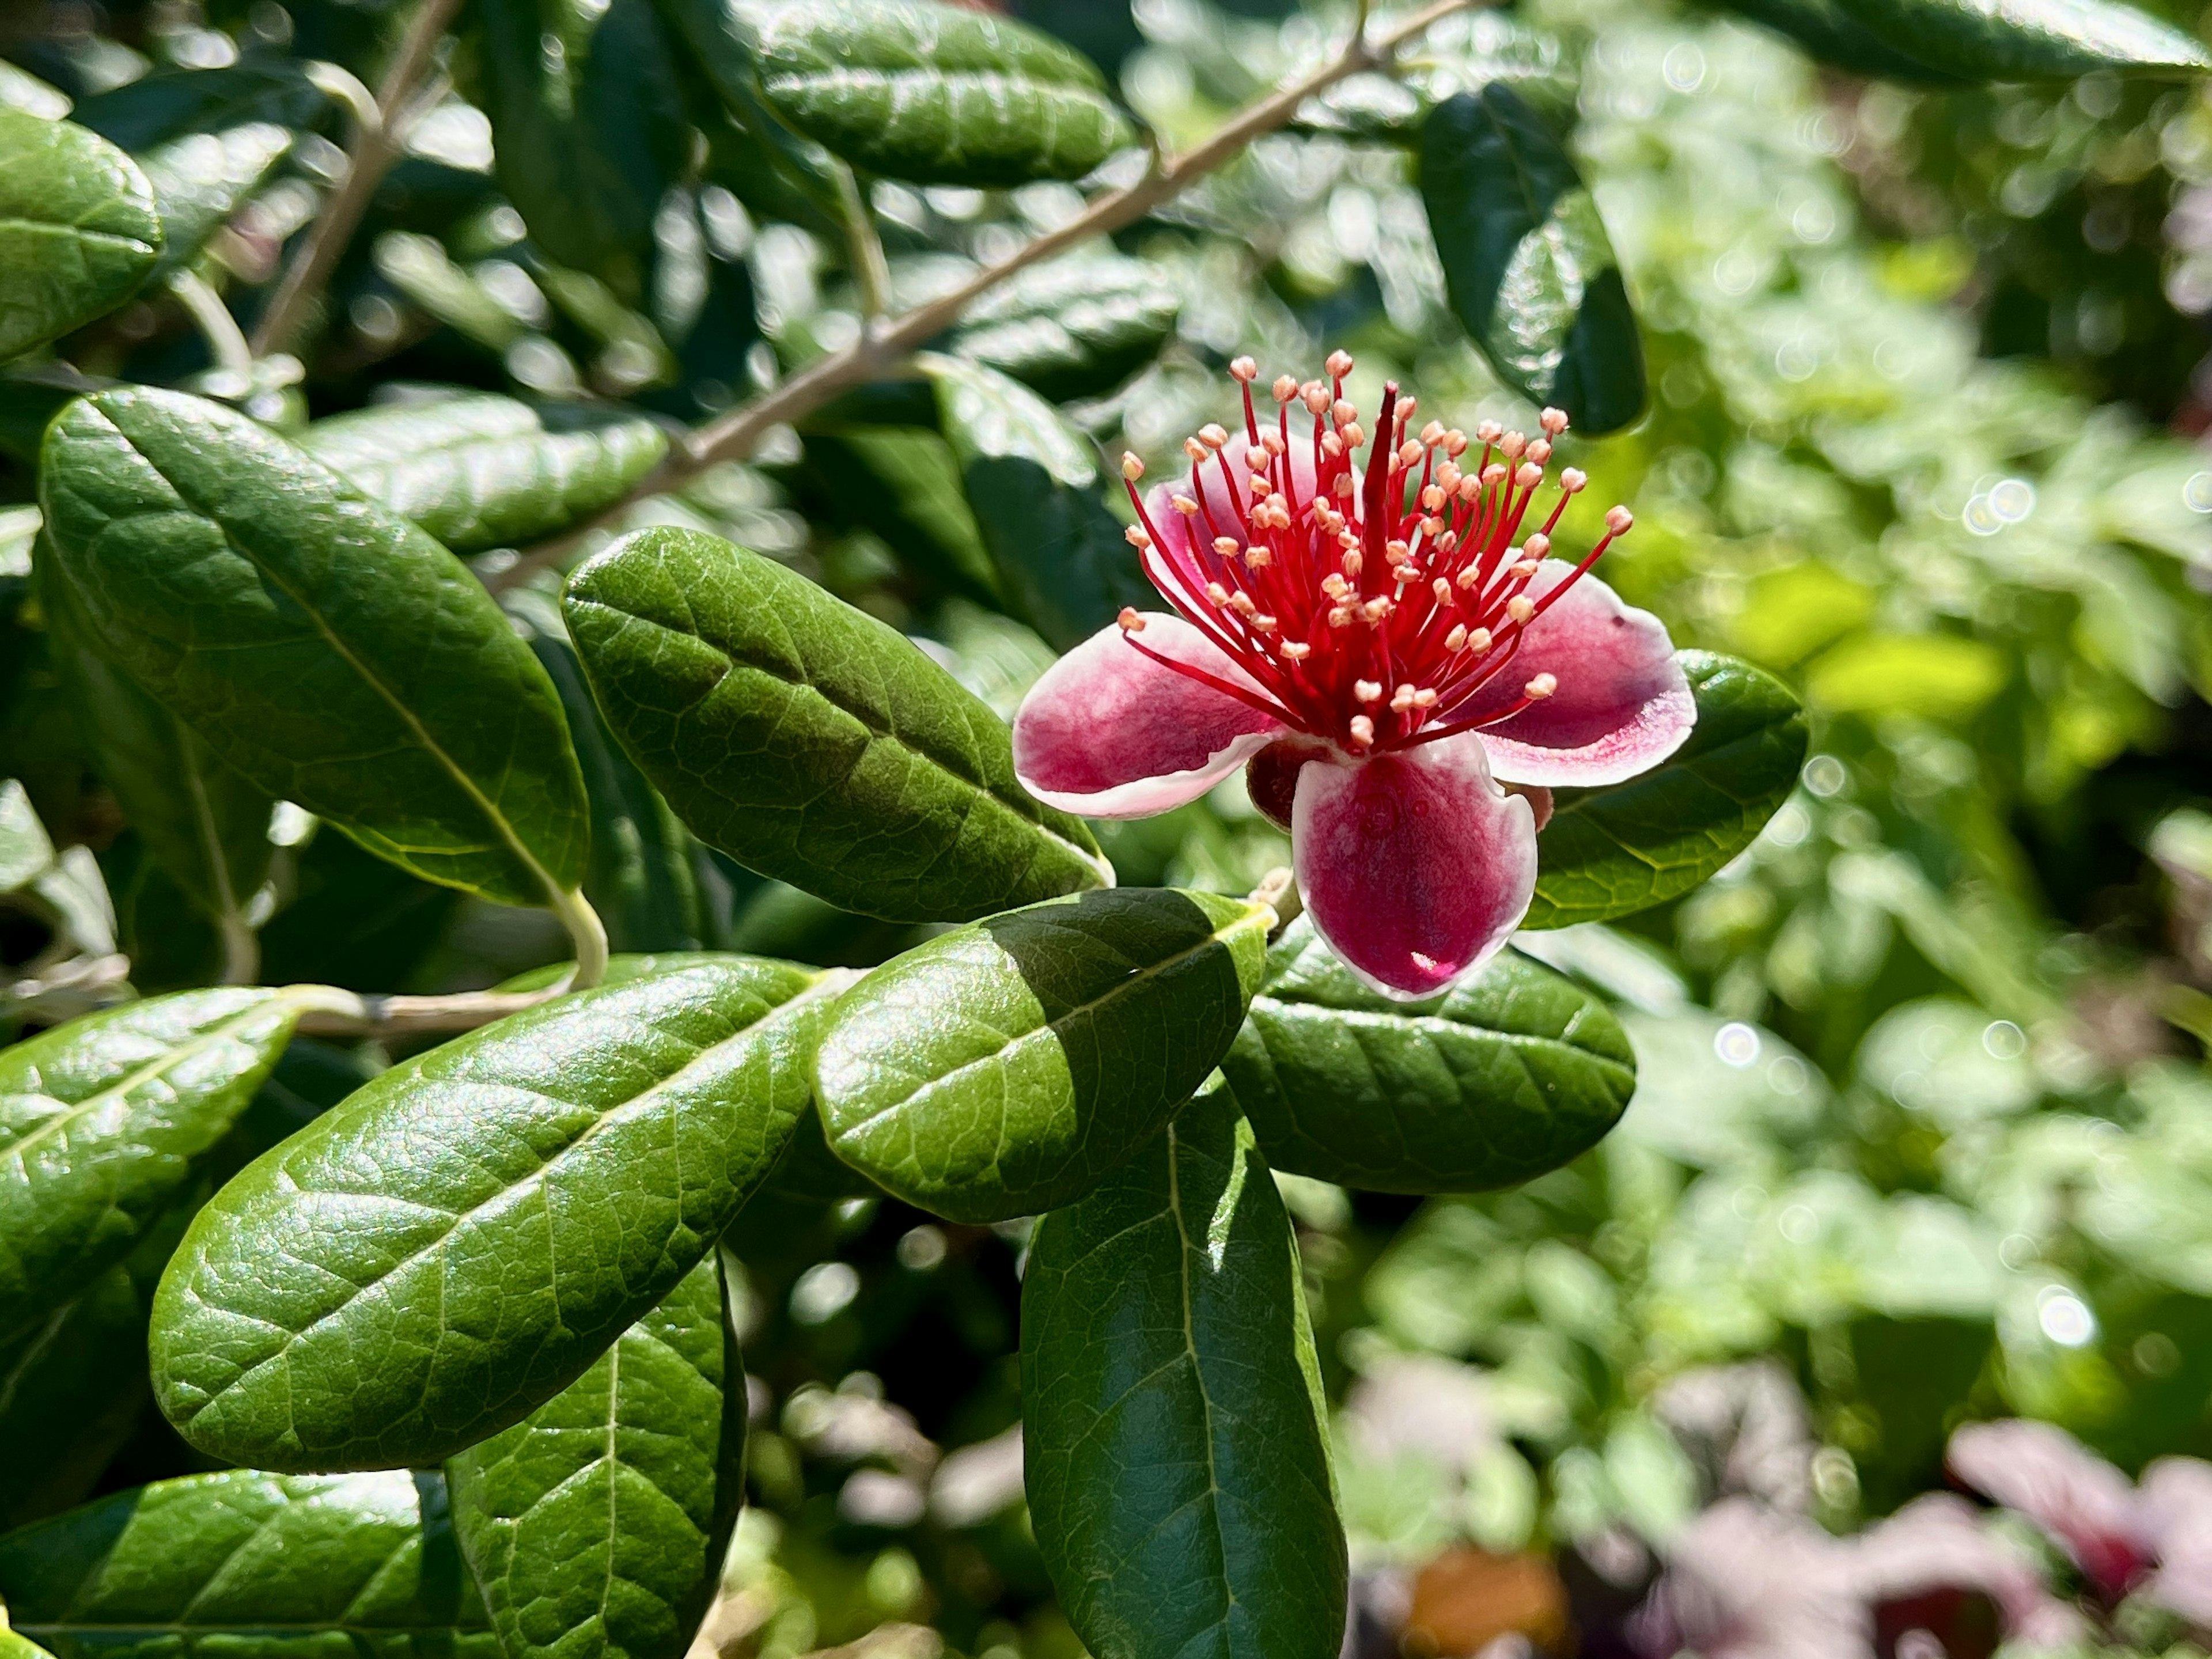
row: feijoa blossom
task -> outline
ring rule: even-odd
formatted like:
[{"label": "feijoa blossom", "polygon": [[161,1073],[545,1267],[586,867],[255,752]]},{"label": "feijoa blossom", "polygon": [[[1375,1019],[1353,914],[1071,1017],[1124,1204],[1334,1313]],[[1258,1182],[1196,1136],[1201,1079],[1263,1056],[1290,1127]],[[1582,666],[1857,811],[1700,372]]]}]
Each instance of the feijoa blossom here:
[{"label": "feijoa blossom", "polygon": [[1345,962],[1385,994],[1410,1000],[1437,993],[1486,962],[1527,914],[1550,786],[1613,784],[1644,770],[1680,745],[1696,707],[1662,623],[1626,604],[1589,569],[1632,520],[1615,506],[1591,552],[1576,563],[1552,556],[1554,531],[1587,480],[1568,468],[1540,506],[1565,414],[1547,409],[1534,437],[1485,422],[1471,435],[1433,421],[1414,429],[1415,400],[1388,386],[1370,430],[1343,391],[1352,360],[1336,352],[1322,380],[1276,380],[1269,416],[1255,408],[1250,358],[1231,366],[1244,392],[1242,431],[1209,425],[1185,443],[1188,475],[1139,495],[1142,463],[1128,455],[1121,466],[1139,520],[1127,532],[1146,574],[1173,612],[1130,611],[1055,664],[1026,698],[1014,725],[1016,768],[1026,788],[1045,802],[1097,818],[1148,817],[1193,799],[1243,765],[1255,804],[1291,832],[1295,873],[1313,923]]}]

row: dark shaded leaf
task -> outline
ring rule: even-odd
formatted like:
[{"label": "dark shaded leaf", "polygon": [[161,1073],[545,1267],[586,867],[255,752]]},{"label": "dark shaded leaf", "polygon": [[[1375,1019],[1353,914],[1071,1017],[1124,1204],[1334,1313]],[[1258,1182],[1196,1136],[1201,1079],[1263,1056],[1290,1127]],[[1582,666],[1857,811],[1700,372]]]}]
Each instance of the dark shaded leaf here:
[{"label": "dark shaded leaf", "polygon": [[623,498],[666,454],[667,439],[654,422],[623,413],[580,406],[532,405],[491,394],[464,393],[375,407],[315,422],[301,436],[301,447],[458,553],[526,544],[556,534]]},{"label": "dark shaded leaf", "polygon": [[775,1161],[811,1092],[808,1070],[825,1002],[818,975],[789,965],[722,957],[565,998],[496,1023],[394,1067],[233,1180],[196,1218],[157,1292],[151,1349],[157,1401],[190,1442],[211,1455],[266,1468],[385,1467],[437,1462],[521,1420],[566,1387],[695,1266]]},{"label": "dark shaded leaf", "polygon": [[151,184],[125,154],[77,124],[41,118],[0,104],[0,360],[10,358],[88,323],[127,301],[153,270],[161,252],[162,234]]},{"label": "dark shaded leaf", "polygon": [[234,961],[251,962],[252,904],[268,875],[274,850],[267,836],[275,799],[240,775],[221,763],[173,713],[93,649],[66,580],[48,576],[40,584],[51,656],[100,773],[152,858],[228,942]]},{"label": "dark shaded leaf", "polygon": [[1533,401],[1562,407],[1586,434],[1613,431],[1635,419],[1645,400],[1645,379],[1640,339],[1613,250],[1588,190],[1557,137],[1524,100],[1504,83],[1494,83],[1439,103],[1423,125],[1419,166],[1421,190],[1454,311],[1501,380]]},{"label": "dark shaded leaf", "polygon": [[1600,1000],[1559,975],[1510,951],[1443,996],[1416,1003],[1389,1000],[1364,986],[1302,920],[1270,951],[1271,971],[1222,1067],[1273,1166],[1358,1188],[1407,1193],[1474,1192],[1516,1183],[1565,1164],[1593,1145],[1617,1122],[1635,1088],[1635,1056],[1624,1032]]},{"label": "dark shaded leaf", "polygon": [[1091,444],[1035,392],[988,368],[931,355],[922,361],[937,388],[944,432],[960,465],[965,493],[1006,597],[1018,614],[1058,649],[1067,649],[1111,622],[1124,606],[1158,604],[1158,596],[1142,575],[1121,523],[1103,505],[1101,477]]},{"label": "dark shaded leaf", "polygon": [[188,722],[217,757],[275,795],[337,823],[372,850],[418,875],[508,902],[572,909],[587,853],[588,806],[557,700],[543,671],[467,568],[427,536],[269,430],[208,401],[142,387],[99,393],[64,410],[46,436],[41,484],[56,571],[67,580],[97,649]]},{"label": "dark shaded leaf", "polygon": [[309,127],[328,109],[329,100],[295,61],[262,59],[211,69],[161,70],[80,101],[72,118],[136,156],[184,137],[262,123],[289,130]]},{"label": "dark shaded leaf", "polygon": [[454,1543],[443,1478],[432,1471],[299,1477],[238,1469],[155,1482],[0,1538],[0,1592],[15,1629],[62,1659],[302,1659],[309,1656],[368,1653],[384,1659],[501,1659],[497,1643]]},{"label": "dark shaded leaf", "polygon": [[507,596],[507,605],[557,690],[577,748],[592,807],[592,857],[584,884],[586,897],[603,921],[612,950],[629,953],[696,951],[708,943],[711,925],[704,892],[706,854],[647,779],[629,759],[600,716],[556,600],[536,590],[520,590]]},{"label": "dark shaded leaf", "polygon": [[1834,1],[1891,49],[1948,75],[1972,81],[2069,78],[2100,70],[2158,74],[2212,69],[2212,54],[2197,40],[2142,10],[2110,0],[1872,0]]},{"label": "dark shaded leaf", "polygon": [[1225,1088],[1200,1096],[1134,1160],[1081,1202],[1040,1220],[1024,1276],[1021,1323],[1025,1481],[1036,1536],[1075,1632],[1098,1659],[1203,1653],[1221,1659],[1335,1659],[1345,1623],[1347,1551],[1334,1506],[1322,1395],[1292,1231],[1268,1170]]},{"label": "dark shaded leaf", "polygon": [[1817,61],[1858,75],[1905,82],[1938,85],[1956,84],[1956,77],[1936,70],[1887,45],[1850,9],[1844,0],[1719,0],[1726,9],[1787,36]]},{"label": "dark shaded leaf", "polygon": [[632,1326],[580,1377],[520,1423],[448,1462],[455,1528],[509,1659],[547,1656],[623,1656],[624,1659],[683,1659],[714,1587],[741,1498],[747,1394],[726,1313],[720,1253],[710,1253],[661,1304]]},{"label": "dark shaded leaf", "polygon": [[1675,897],[1705,881],[1750,844],[1793,789],[1808,747],[1808,732],[1802,705],[1781,681],[1742,660],[1715,653],[1679,653],[1698,703],[1698,723],[1682,748],[1659,767],[1623,784],[1589,792],[1558,792],[1558,810],[1540,838],[1538,884],[1524,927],[1546,928],[1620,917]]},{"label": "dark shaded leaf", "polygon": [[961,920],[1110,879],[1091,833],[1076,819],[1034,802],[1013,779],[1009,732],[1000,720],[902,636],[776,563],[703,532],[657,527],[632,534],[591,560],[571,577],[564,612],[600,706],[626,749],[695,833],[749,866],[852,909],[893,921]]},{"label": "dark shaded leaf", "polygon": [[1238,899],[1171,890],[1132,889],[1082,895],[997,915],[938,937],[872,972],[840,1001],[823,1041],[817,1069],[820,1107],[833,1151],[888,1191],[956,1221],[989,1221],[1040,1212],[1078,1200],[1144,1145],[1226,1053],[1263,971],[1271,910]]},{"label": "dark shaded leaf", "polygon": [[500,184],[529,226],[533,240],[555,263],[596,276],[627,301],[641,296],[653,251],[653,222],[665,194],[688,170],[690,141],[672,47],[648,0],[480,0],[470,35],[481,68]]}]

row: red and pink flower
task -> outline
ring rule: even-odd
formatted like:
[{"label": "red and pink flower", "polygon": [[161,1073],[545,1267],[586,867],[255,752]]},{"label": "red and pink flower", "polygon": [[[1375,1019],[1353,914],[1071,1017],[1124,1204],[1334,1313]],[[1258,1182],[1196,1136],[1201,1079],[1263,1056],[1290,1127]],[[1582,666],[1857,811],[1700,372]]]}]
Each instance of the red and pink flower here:
[{"label": "red and pink flower", "polygon": [[1138,495],[1141,462],[1125,456],[1122,471],[1140,520],[1128,533],[1146,575],[1176,614],[1130,611],[1054,665],[1026,698],[1013,727],[1016,768],[1025,787],[1045,802],[1097,818],[1149,817],[1197,798],[1243,765],[1258,807],[1290,830],[1304,904],[1324,939],[1364,979],[1397,999],[1431,996],[1484,964],[1522,921],[1532,898],[1550,787],[1615,784],[1663,760],[1687,737],[1696,707],[1663,625],[1588,573],[1632,519],[1616,506],[1590,554],[1576,564],[1550,556],[1554,528],[1586,479],[1568,468],[1538,528],[1530,520],[1565,415],[1548,409],[1534,439],[1486,422],[1470,436],[1433,422],[1411,434],[1414,400],[1386,387],[1371,441],[1342,388],[1352,360],[1337,352],[1323,380],[1274,382],[1275,420],[1263,428],[1250,389],[1258,370],[1248,357],[1231,370],[1243,388],[1243,432],[1210,426],[1186,442],[1189,477]]}]

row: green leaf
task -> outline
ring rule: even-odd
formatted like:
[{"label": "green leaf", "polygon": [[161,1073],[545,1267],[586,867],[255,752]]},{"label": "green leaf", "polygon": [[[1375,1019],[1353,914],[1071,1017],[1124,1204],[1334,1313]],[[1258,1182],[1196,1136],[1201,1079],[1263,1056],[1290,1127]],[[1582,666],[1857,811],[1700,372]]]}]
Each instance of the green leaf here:
[{"label": "green leaf", "polygon": [[920,362],[936,386],[944,432],[960,465],[965,492],[1003,592],[1018,614],[1058,649],[1066,650],[1113,621],[1123,607],[1158,602],[1124,536],[1124,526],[1102,503],[1100,475],[1091,444],[1037,394],[992,368],[927,354]]},{"label": "green leaf", "polygon": [[809,1096],[808,1068],[826,1000],[819,975],[789,965],[726,957],[562,999],[507,1018],[397,1066],[234,1179],[196,1218],[157,1291],[151,1349],[156,1400],[192,1445],[233,1462],[273,1468],[386,1467],[437,1462],[521,1420],[569,1384],[695,1266],[776,1159]]},{"label": "green leaf", "polygon": [[624,1659],[683,1659],[714,1587],[741,1498],[747,1393],[726,1313],[720,1253],[710,1253],[660,1304],[632,1326],[583,1375],[521,1423],[453,1457],[447,1465],[456,1528],[508,1659],[623,1655]]},{"label": "green leaf", "polygon": [[599,276],[628,301],[642,295],[653,253],[653,216],[690,167],[691,138],[684,114],[674,53],[647,0],[481,0],[469,38],[481,69],[501,186],[528,223],[532,240],[555,263]]},{"label": "green leaf", "polygon": [[696,834],[750,867],[863,914],[907,921],[960,920],[1109,881],[1111,872],[1081,821],[1033,801],[1015,781],[1006,726],[904,637],[775,562],[701,532],[654,527],[632,534],[589,561],[570,580],[564,612],[601,708],[628,751]]},{"label": "green leaf", "polygon": [[655,0],[665,26],[681,46],[678,70],[693,118],[708,140],[707,179],[728,188],[757,216],[793,222],[833,239],[844,234],[842,167],[824,148],[792,131],[769,109],[760,83],[760,64],[750,31],[726,0]]},{"label": "green leaf", "polygon": [[271,123],[251,123],[218,132],[189,135],[162,145],[138,158],[153,190],[164,236],[163,250],[154,275],[163,276],[188,264],[264,183],[291,150],[295,134]]},{"label": "green leaf", "polygon": [[13,892],[27,885],[53,863],[55,851],[21,782],[10,779],[0,781],[0,893]]},{"label": "green leaf", "polygon": [[1039,1221],[1023,1279],[1021,1327],[1025,1481],[1036,1537],[1075,1633],[1097,1659],[1204,1654],[1221,1659],[1335,1659],[1345,1624],[1347,1549],[1334,1501],[1322,1391],[1295,1239],[1268,1170],[1226,1089],[1200,1096],[1131,1164],[1080,1203]]},{"label": "green leaf", "polygon": [[46,574],[40,583],[50,655],[100,774],[154,860],[231,945],[234,961],[249,961],[252,903],[268,878],[274,850],[267,835],[275,798],[220,763],[173,713],[93,649],[68,582]]},{"label": "green leaf", "polygon": [[1054,402],[1103,393],[1117,386],[1152,360],[1176,325],[1182,297],[1151,263],[1113,253],[1073,255],[1030,268],[970,307],[951,344],[953,352],[1020,380]]},{"label": "green leaf", "polygon": [[10,1450],[0,1465],[0,1529],[11,1528],[64,1509],[86,1495],[135,1426],[148,1397],[145,1359],[146,1298],[124,1267],[116,1266],[12,1342],[0,1346],[0,1429]]},{"label": "green leaf", "polygon": [[82,100],[74,112],[74,119],[128,152],[141,155],[190,135],[212,133],[257,123],[289,129],[307,128],[327,110],[330,100],[296,61],[263,58],[216,69],[180,69],[156,71]]},{"label": "green leaf", "polygon": [[1742,660],[1712,652],[1680,652],[1698,707],[1698,723],[1682,748],[1662,765],[1626,783],[1589,792],[1557,791],[1557,810],[1539,840],[1539,881],[1524,927],[1549,928],[1626,915],[1679,896],[1700,884],[1748,846],[1791,792],[1806,754],[1809,737],[1802,705],[1781,681]]},{"label": "green leaf", "polygon": [[479,582],[443,547],[276,434],[211,402],[143,387],[102,392],[70,405],[47,433],[40,485],[55,560],[102,653],[191,725],[215,754],[266,791],[341,825],[372,851],[422,877],[507,902],[569,908],[586,859],[589,809],[553,687]]},{"label": "green leaf", "polygon": [[1500,379],[1533,401],[1562,407],[1586,434],[1615,430],[1636,418],[1645,400],[1645,377],[1640,339],[1616,259],[1592,198],[1566,152],[1543,121],[1510,86],[1495,83],[1439,103],[1424,125],[1419,156],[1420,187],[1454,311]]},{"label": "green leaf", "polygon": [[146,1349],[149,1313],[154,1285],[205,1188],[204,1179],[145,1235],[126,1261],[114,1267],[0,1349],[0,1443],[10,1449],[0,1464],[0,1533],[74,1506],[90,1492],[139,1425],[149,1395]]},{"label": "green leaf", "polygon": [[1955,85],[1957,77],[1942,73],[1892,47],[1856,16],[1844,0],[1717,0],[1723,7],[1788,37],[1817,61],[1862,76],[1911,83]]},{"label": "green leaf", "polygon": [[452,889],[431,884],[374,855],[349,836],[326,829],[319,830],[294,859],[293,896],[260,933],[264,975],[271,983],[316,982],[374,994],[407,984],[441,939],[462,896]]},{"label": "green leaf", "polygon": [[1274,919],[1267,907],[1214,895],[1152,888],[1083,894],[991,917],[933,939],[872,972],[839,1002],[817,1059],[819,1103],[833,1151],[889,1192],[954,1220],[979,1223],[1040,1212],[1077,1200],[1151,1139],[1226,1053],[1265,969],[1265,937]]},{"label": "green leaf", "polygon": [[[53,1659],[47,1650],[3,1624],[0,1624],[0,1659]],[[5,1609],[0,1607],[0,1620],[4,1620]]]},{"label": "green leaf", "polygon": [[1574,123],[1580,88],[1577,67],[1556,35],[1536,29],[1498,9],[1485,9],[1443,19],[1422,35],[1413,72],[1401,76],[1372,70],[1346,76],[1302,105],[1292,130],[1338,134],[1358,140],[1417,149],[1426,119],[1437,103],[1460,93],[1474,93],[1492,82],[1505,82],[1541,116],[1564,128]]},{"label": "green leaf", "polygon": [[1108,96],[1097,68],[1073,50],[1022,24],[925,0],[723,0],[724,29],[754,56],[765,101],[789,125],[870,173],[918,182],[992,186],[1084,176],[1133,137],[1131,127]]},{"label": "green leaf", "polygon": [[1635,1054],[1616,1021],[1600,1000],[1558,975],[1510,951],[1443,996],[1414,1003],[1390,1001],[1362,985],[1302,919],[1271,951],[1271,970],[1222,1068],[1273,1166],[1357,1188],[1417,1194],[1480,1191],[1518,1182],[1565,1164],[1597,1142],[1620,1117],[1635,1088]]},{"label": "green leaf", "polygon": [[964,491],[959,463],[939,433],[917,428],[851,425],[809,425],[804,457],[794,476],[810,517],[821,523],[863,528],[882,538],[902,560],[940,586],[995,607],[1005,605],[999,576]]},{"label": "green leaf", "polygon": [[454,1542],[443,1477],[428,1471],[300,1477],[234,1469],[161,1481],[120,1493],[0,1539],[0,1590],[15,1630],[62,1659],[174,1659],[219,1655],[233,1659],[301,1659],[301,1656],[372,1653],[386,1659],[501,1659],[498,1646]]},{"label": "green leaf", "polygon": [[458,552],[521,545],[559,533],[623,498],[665,454],[668,442],[658,425],[640,417],[586,406],[532,405],[491,394],[465,393],[379,406],[318,422],[300,440],[309,453]]},{"label": "green leaf", "polygon": [[583,887],[587,899],[602,919],[612,950],[631,952],[696,951],[707,942],[711,923],[702,878],[707,854],[622,749],[599,712],[555,599],[533,588],[510,592],[505,604],[556,686],[577,747],[592,809],[592,857]]},{"label": "green leaf", "polygon": [[179,993],[88,1015],[0,1052],[0,1336],[14,1335],[82,1290],[125,1255],[185,1193],[204,1158],[242,1113],[289,1038],[301,1003],[294,994],[264,989],[228,988]]},{"label": "green leaf", "polygon": [[124,152],[73,122],[47,120],[0,105],[0,360],[10,358],[81,326],[120,305],[134,293],[156,264],[163,241],[152,185]]},{"label": "green leaf", "polygon": [[1837,3],[1890,48],[1944,74],[1974,81],[2069,78],[2096,70],[2164,72],[2212,69],[2212,56],[2198,40],[2142,10],[2109,0],[1835,0]]}]

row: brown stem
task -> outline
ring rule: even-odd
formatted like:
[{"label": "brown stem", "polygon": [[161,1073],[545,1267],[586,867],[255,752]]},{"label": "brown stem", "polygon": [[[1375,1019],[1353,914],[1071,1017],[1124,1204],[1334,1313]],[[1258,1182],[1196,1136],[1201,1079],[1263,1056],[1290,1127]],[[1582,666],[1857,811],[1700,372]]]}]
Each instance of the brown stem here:
[{"label": "brown stem", "polygon": [[428,996],[331,994],[302,1012],[296,1029],[303,1035],[357,1041],[370,1037],[380,1041],[422,1036],[444,1036],[470,1031],[565,994],[566,987],[531,993],[469,993]]},{"label": "brown stem", "polygon": [[1361,27],[1340,55],[1322,68],[1254,103],[1200,144],[1173,159],[1157,156],[1143,179],[1097,198],[1081,216],[978,272],[959,289],[891,319],[845,348],[823,356],[763,395],[690,433],[670,457],[623,499],[565,535],[529,550],[513,564],[486,579],[495,592],[512,586],[542,568],[562,562],[586,537],[617,520],[637,500],[678,487],[716,463],[744,458],[770,428],[801,419],[846,389],[883,374],[957,321],[971,303],[1026,268],[1140,219],[1242,153],[1253,141],[1289,123],[1304,101],[1349,76],[1387,65],[1401,48],[1444,17],[1495,0],[1437,0],[1370,42]]},{"label": "brown stem", "polygon": [[292,259],[252,339],[255,356],[264,356],[290,348],[349,244],[380,183],[404,152],[410,104],[461,0],[421,0],[378,92],[376,123],[357,123],[344,174]]}]

